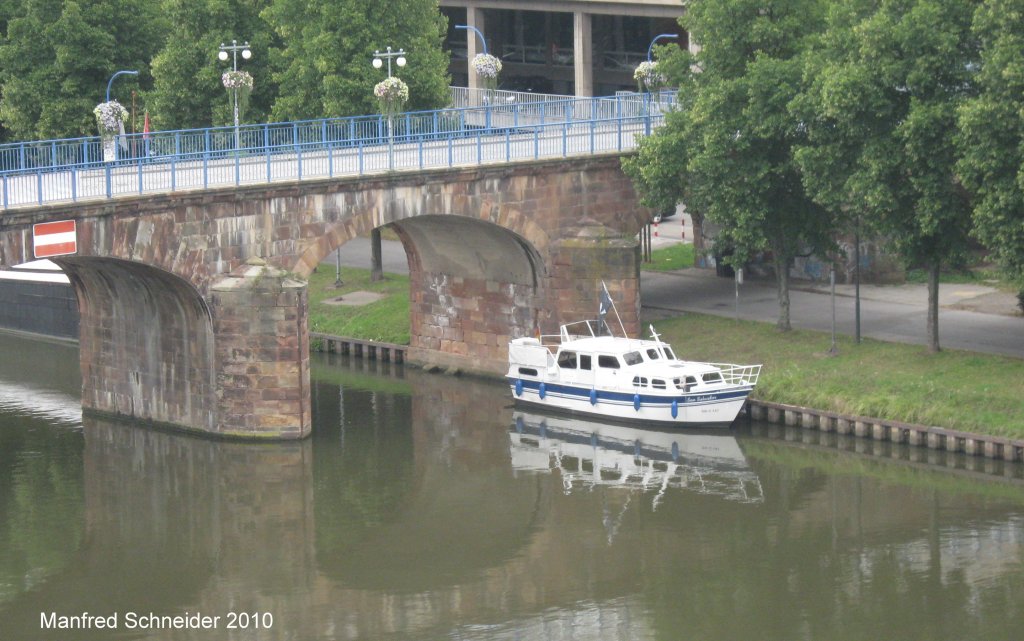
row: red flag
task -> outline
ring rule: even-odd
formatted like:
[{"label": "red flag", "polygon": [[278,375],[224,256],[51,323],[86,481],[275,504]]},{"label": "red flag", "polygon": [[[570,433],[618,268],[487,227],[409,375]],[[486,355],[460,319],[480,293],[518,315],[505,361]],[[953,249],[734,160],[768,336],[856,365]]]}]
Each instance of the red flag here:
[{"label": "red flag", "polygon": [[143,136],[144,140],[148,140],[150,131],[150,121],[148,113],[148,109],[144,115],[144,121]]}]

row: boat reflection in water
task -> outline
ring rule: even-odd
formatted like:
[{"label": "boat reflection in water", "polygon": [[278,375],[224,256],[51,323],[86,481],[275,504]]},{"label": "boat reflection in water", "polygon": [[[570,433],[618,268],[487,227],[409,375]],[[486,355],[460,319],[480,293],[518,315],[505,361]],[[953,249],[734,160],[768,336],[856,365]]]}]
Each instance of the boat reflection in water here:
[{"label": "boat reflection in water", "polygon": [[553,416],[516,410],[513,414],[513,426],[510,432],[510,449],[513,468],[517,470],[548,471],[559,470],[566,494],[580,488],[603,486],[655,492],[651,505],[656,510],[669,488],[717,496],[728,500],[747,503],[764,502],[764,494],[759,478],[750,468],[736,438],[719,430],[709,433],[670,431],[639,428],[569,417]]}]

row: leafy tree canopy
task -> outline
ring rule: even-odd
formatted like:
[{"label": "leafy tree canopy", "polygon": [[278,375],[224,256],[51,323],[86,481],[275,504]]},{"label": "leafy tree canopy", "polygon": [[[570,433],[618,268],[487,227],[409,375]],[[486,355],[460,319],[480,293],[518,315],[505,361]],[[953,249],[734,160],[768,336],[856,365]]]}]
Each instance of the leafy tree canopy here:
[{"label": "leafy tree canopy", "polygon": [[283,46],[274,53],[275,77],[279,90],[270,115],[275,121],[375,113],[378,106],[373,97],[373,87],[386,77],[386,65],[380,71],[371,65],[374,50],[384,51],[387,46],[407,51],[407,65],[403,69],[393,65],[393,74],[402,78],[409,86],[410,98],[405,110],[440,108],[448,102],[448,54],[442,48],[446,27],[445,19],[439,12],[437,0],[409,0],[393,7],[383,7],[374,0],[274,0],[262,14],[281,40]]},{"label": "leafy tree canopy", "polygon": [[974,233],[992,252],[1002,266],[1024,286],[1024,0],[987,0],[974,13],[972,32],[981,45],[981,62],[977,80],[980,93],[961,104],[958,113],[959,134],[957,141],[961,155],[956,169],[974,196]]},{"label": "leafy tree canopy", "polygon": [[108,0],[89,2],[50,0],[31,0],[23,5],[19,14],[7,23],[7,37],[0,46],[0,63],[3,97],[0,101],[0,117],[11,138],[26,139],[92,135],[96,130],[92,109],[104,99],[108,80],[118,70],[140,70],[139,78],[118,78],[112,97],[130,106],[132,90],[149,85],[150,79],[148,63],[159,44],[164,22],[156,6],[131,0]]},{"label": "leafy tree canopy", "polygon": [[830,224],[822,209],[805,195],[791,150],[804,136],[787,105],[801,89],[802,69],[799,55],[809,37],[823,26],[824,10],[820,0],[791,0],[768,4],[755,0],[726,0],[693,2],[680,22],[701,46],[696,56],[680,51],[664,61],[671,83],[680,86],[680,107],[666,118],[666,125],[641,144],[638,156],[623,163],[649,204],[662,205],[674,196],[721,228],[716,242],[734,251],[729,260],[738,266],[759,251],[771,251],[779,284],[779,329],[789,329],[788,267],[793,258],[802,252],[829,247]]},{"label": "leafy tree canopy", "polygon": [[248,123],[265,121],[276,92],[276,85],[272,81],[272,58],[267,52],[278,45],[278,40],[270,27],[259,15],[270,4],[270,0],[244,1],[238,0],[164,0],[163,7],[171,26],[163,47],[152,61],[153,90],[146,94],[147,104],[155,128],[164,129],[195,128],[230,124],[233,120],[231,95],[222,85],[221,74],[233,67],[231,57],[226,63],[218,60],[219,46],[237,40],[239,45],[247,41],[253,54],[249,61],[238,56],[238,68],[254,76],[254,86],[244,118]]},{"label": "leafy tree canopy", "polygon": [[826,32],[808,52],[805,69],[806,91],[791,104],[807,131],[807,142],[795,151],[807,190],[822,205],[861,217],[888,239],[889,245],[910,264],[926,266],[931,274],[929,326],[930,346],[938,350],[938,273],[942,263],[958,260],[966,250],[970,216],[968,196],[956,178],[954,138],[958,106],[971,94],[977,61],[977,45],[969,30],[973,7],[961,0],[870,0],[832,5]]}]

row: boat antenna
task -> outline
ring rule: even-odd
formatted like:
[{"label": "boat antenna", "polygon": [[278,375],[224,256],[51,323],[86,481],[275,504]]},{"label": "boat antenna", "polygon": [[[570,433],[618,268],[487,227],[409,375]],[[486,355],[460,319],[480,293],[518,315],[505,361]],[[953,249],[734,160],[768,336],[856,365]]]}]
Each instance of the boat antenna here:
[{"label": "boat antenna", "polygon": [[[609,306],[615,314],[621,328],[623,337],[628,338],[624,325],[613,301],[608,291],[608,289],[604,281],[602,279],[601,284],[602,290],[601,294],[600,317],[603,323],[604,321],[604,315],[607,311]],[[606,321],[604,326],[607,326]]]}]

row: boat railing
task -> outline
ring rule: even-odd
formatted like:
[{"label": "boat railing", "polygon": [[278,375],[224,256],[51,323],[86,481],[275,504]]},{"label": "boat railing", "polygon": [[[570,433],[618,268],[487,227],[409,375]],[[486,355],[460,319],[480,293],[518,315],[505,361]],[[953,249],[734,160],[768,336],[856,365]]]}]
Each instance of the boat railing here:
[{"label": "boat railing", "polygon": [[720,370],[724,382],[729,385],[756,385],[762,365],[743,365],[723,363],[707,363]]}]

